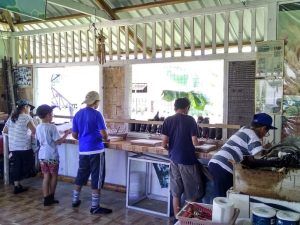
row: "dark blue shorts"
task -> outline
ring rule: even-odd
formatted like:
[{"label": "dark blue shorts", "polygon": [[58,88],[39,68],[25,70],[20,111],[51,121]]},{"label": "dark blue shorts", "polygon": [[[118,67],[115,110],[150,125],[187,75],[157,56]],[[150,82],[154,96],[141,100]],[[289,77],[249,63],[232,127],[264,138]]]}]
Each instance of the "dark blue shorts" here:
[{"label": "dark blue shorts", "polygon": [[100,189],[103,187],[105,176],[105,153],[103,152],[104,153],[100,153],[89,155],[79,155],[79,166],[76,179],[75,184],[80,186],[85,185],[87,184],[89,176],[91,175],[91,185],[92,189]]}]

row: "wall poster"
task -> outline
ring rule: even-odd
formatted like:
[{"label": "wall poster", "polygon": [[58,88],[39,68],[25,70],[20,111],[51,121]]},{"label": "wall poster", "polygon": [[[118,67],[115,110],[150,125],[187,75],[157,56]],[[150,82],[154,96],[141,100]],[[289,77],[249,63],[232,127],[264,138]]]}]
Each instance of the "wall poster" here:
[{"label": "wall poster", "polygon": [[282,137],[285,138],[289,136],[300,137],[300,37],[300,1],[295,3],[280,4],[279,7],[277,35],[277,39],[281,39],[284,40],[285,46],[284,82],[283,91],[283,110]]},{"label": "wall poster", "polygon": [[283,62],[284,54],[284,44],[283,40],[277,40],[275,41],[270,41],[260,42],[256,44],[257,48],[256,59],[256,76],[259,77],[283,77],[283,73],[284,69],[283,70],[284,60]]},{"label": "wall poster", "polygon": [[19,87],[17,88],[23,88],[32,87],[32,83],[33,71],[32,67],[24,66],[20,66],[22,67],[17,67],[14,71],[15,84]]},{"label": "wall poster", "polygon": [[256,57],[256,68],[255,91],[255,113],[262,112],[267,113],[271,115],[281,115],[282,111],[283,80],[284,64],[284,40],[276,40],[274,41],[269,41],[261,42],[256,44],[257,48]]}]

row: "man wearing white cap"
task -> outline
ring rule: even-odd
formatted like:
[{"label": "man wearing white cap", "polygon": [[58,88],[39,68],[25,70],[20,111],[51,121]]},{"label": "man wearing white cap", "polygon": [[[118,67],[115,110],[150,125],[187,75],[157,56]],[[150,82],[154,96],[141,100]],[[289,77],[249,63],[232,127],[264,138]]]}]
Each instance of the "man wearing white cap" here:
[{"label": "man wearing white cap", "polygon": [[272,117],[265,113],[258,113],[253,116],[252,122],[250,127],[245,126],[240,129],[228,139],[228,140],[221,148],[213,157],[209,162],[209,170],[213,177],[214,183],[214,193],[215,197],[226,197],[227,190],[233,186],[233,166],[231,162],[235,162],[239,163],[243,160],[245,156],[253,156],[259,153],[263,150],[261,139],[268,134],[270,129],[278,129],[272,125]]},{"label": "man wearing white cap", "polygon": [[79,166],[75,183],[75,189],[73,192],[72,207],[77,207],[81,204],[80,193],[82,186],[86,184],[90,175],[91,176],[92,199],[90,213],[93,214],[108,214],[112,212],[111,209],[100,207],[100,190],[103,185],[105,174],[105,163],[104,146],[103,141],[107,141],[108,136],[106,131],[106,127],[104,119],[101,113],[97,110],[100,100],[99,93],[95,91],[92,91],[87,93],[83,104],[87,104],[85,108],[79,110],[74,117],[73,121],[72,134],[74,138],[79,140]]}]

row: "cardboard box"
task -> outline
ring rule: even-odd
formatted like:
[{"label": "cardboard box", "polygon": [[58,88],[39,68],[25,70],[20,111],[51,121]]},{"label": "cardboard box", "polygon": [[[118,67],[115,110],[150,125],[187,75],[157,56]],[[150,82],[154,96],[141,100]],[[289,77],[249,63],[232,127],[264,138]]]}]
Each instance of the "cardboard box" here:
[{"label": "cardboard box", "polygon": [[288,169],[283,173],[275,171],[242,168],[241,164],[234,164],[234,191],[250,195],[281,200],[297,202],[300,202],[300,169]]}]

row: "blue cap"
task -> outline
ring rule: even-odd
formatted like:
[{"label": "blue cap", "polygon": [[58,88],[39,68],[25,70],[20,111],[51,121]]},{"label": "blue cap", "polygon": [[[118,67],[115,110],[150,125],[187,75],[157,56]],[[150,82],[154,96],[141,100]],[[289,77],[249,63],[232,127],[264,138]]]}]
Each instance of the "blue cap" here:
[{"label": "blue cap", "polygon": [[41,105],[37,108],[36,113],[36,115],[40,117],[41,118],[45,118],[46,115],[50,113],[52,113],[53,109],[58,106],[50,106],[46,104],[42,104],[44,105]]},{"label": "blue cap", "polygon": [[28,100],[24,99],[21,99],[17,101],[16,104],[17,108],[20,108],[27,105],[30,106],[30,110],[33,110],[35,107],[31,104],[30,103]]},{"label": "blue cap", "polygon": [[265,126],[269,129],[277,129],[276,127],[272,126],[272,123],[273,121],[271,116],[265,113],[259,113],[254,115],[252,123],[257,124],[259,124]]}]

